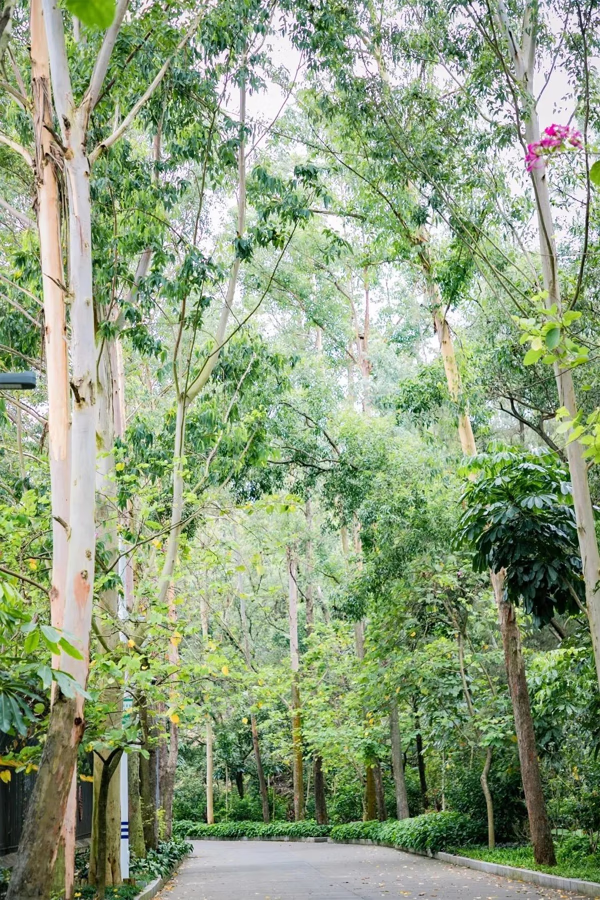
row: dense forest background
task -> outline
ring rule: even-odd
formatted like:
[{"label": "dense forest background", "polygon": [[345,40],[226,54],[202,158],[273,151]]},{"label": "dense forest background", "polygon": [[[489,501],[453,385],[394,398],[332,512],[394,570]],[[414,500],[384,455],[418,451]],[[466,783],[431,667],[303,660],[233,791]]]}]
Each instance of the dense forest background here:
[{"label": "dense forest background", "polygon": [[130,841],[138,860],[175,832],[185,836],[204,823],[314,819],[320,825],[453,813],[450,844],[529,845],[540,866],[575,857],[594,867],[600,832],[600,594],[595,512],[600,499],[599,234],[599,20],[594,0],[283,2],[256,0],[90,3],[6,2],[0,85],[0,372],[32,369],[39,379],[34,393],[0,390],[0,726],[4,736],[0,778],[6,785],[21,772],[38,772],[9,897],[46,897],[52,882],[73,891],[73,778],[93,778],[95,809],[88,879],[101,886],[121,883],[119,766],[128,768]]}]

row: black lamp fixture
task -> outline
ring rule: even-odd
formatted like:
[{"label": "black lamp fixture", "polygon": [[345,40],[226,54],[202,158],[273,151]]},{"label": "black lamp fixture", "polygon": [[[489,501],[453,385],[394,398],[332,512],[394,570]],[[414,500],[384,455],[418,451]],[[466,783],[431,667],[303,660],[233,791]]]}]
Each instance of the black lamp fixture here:
[{"label": "black lamp fixture", "polygon": [[34,390],[36,387],[36,376],[35,372],[20,372],[18,373],[0,373],[0,390]]}]

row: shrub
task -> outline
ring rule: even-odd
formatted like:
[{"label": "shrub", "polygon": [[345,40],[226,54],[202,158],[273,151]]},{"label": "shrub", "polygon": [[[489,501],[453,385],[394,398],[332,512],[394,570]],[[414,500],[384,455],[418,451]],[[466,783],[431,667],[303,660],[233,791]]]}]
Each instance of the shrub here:
[{"label": "shrub", "polygon": [[467,845],[480,838],[479,830],[468,817],[457,812],[442,812],[422,815],[415,818],[398,821],[392,820],[383,823],[375,822],[358,822],[334,827],[331,832],[332,840],[343,841],[362,839],[368,839],[385,843],[410,850],[438,852],[436,851]]},{"label": "shrub", "polygon": [[[494,815],[496,840],[502,843],[514,841],[527,817],[518,765],[501,765],[501,761],[497,760],[490,774],[489,783],[494,803]],[[459,765],[449,768],[446,792],[446,800],[450,808],[466,815],[476,824],[484,836],[487,829],[487,809],[480,781],[481,764],[470,768],[463,768]]]},{"label": "shrub", "polygon": [[145,878],[152,880],[159,877],[168,877],[179,861],[189,853],[192,848],[190,844],[181,838],[176,838],[171,841],[159,843],[157,850],[149,850],[145,858],[133,860],[130,868],[132,876]]},{"label": "shrub", "polygon": [[330,826],[319,825],[315,822],[310,820],[296,822],[276,822],[268,824],[250,821],[238,822],[224,822],[211,825],[193,822],[179,822],[175,824],[174,831],[178,836],[200,839],[210,837],[226,840],[237,839],[245,837],[262,838],[303,837],[323,837],[328,835],[330,831]]}]

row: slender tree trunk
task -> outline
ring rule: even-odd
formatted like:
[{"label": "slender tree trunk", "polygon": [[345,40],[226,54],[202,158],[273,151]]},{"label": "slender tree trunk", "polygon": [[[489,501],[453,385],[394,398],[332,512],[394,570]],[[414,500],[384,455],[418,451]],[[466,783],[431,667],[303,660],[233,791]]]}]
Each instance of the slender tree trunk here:
[{"label": "slender tree trunk", "polygon": [[295,820],[300,822],[304,817],[304,792],[301,705],[299,681],[298,605],[297,562],[293,548],[288,546],[287,552],[289,593],[289,630],[292,683],[291,689],[292,701],[292,764],[294,799],[294,810]]},{"label": "slender tree trunk", "polygon": [[127,755],[128,773],[129,826],[129,834],[130,852],[137,858],[144,858],[146,854],[140,794],[140,753],[131,753]]},{"label": "slender tree trunk", "polygon": [[515,609],[513,605],[505,600],[503,588],[504,577],[502,572],[492,576],[494,591],[500,619],[506,666],[515,722],[522,778],[536,863],[551,866],[556,864],[552,835],[545,805],[527,684]]},{"label": "slender tree trunk", "polygon": [[98,872],[97,879],[97,894],[98,900],[104,900],[106,892],[107,875],[110,865],[108,858],[109,854],[108,842],[109,832],[107,821],[110,786],[118,767],[123,753],[122,748],[117,748],[103,761],[102,771],[97,799],[97,809],[96,813],[98,824],[97,867]]},{"label": "slender tree trunk", "polygon": [[[307,576],[305,590],[305,605],[307,638],[311,637],[314,631],[314,569],[312,533],[313,529],[312,506],[310,498],[308,498],[305,507],[307,533],[306,550],[306,560]],[[321,756],[318,752],[314,757],[313,767],[314,771],[314,785],[315,817],[318,824],[327,824],[328,820],[325,777],[323,769],[323,761]]]},{"label": "slender tree trunk", "polygon": [[380,759],[376,758],[373,765],[373,769],[375,784],[377,815],[379,821],[387,821],[387,812]]},{"label": "slender tree trunk", "polygon": [[[205,733],[206,741],[206,812],[207,824],[214,824],[214,770],[213,747],[213,735],[212,722],[209,715],[207,717]],[[204,599],[201,602],[201,624],[205,644],[208,640],[209,632],[208,609]]]},{"label": "slender tree trunk", "polygon": [[244,773],[240,770],[236,770],[234,777],[239,797],[243,801],[245,793],[244,788]]},{"label": "slender tree trunk", "polygon": [[375,775],[372,764],[367,763],[365,772],[366,776],[365,783],[364,816],[365,822],[377,819],[377,805],[376,788]]},{"label": "slender tree trunk", "polygon": [[[98,535],[109,563],[113,563],[119,547],[117,527],[118,519],[114,463],[115,423],[115,410],[113,404],[117,374],[112,368],[114,353],[110,353],[112,341],[107,341],[101,350],[97,365],[97,383],[96,387],[98,415],[97,446],[99,450],[96,477],[98,520]],[[121,829],[120,783],[118,778],[110,778],[106,786],[107,795],[103,800],[102,818],[100,818],[100,794],[105,765],[102,756],[94,754],[94,809],[90,855],[89,878],[91,884],[117,885],[121,883],[120,859]],[[100,652],[114,651],[119,643],[118,616],[118,592],[115,585],[102,592],[99,603],[100,615],[97,619],[97,627],[102,637]],[[105,724],[106,729],[120,728],[122,718],[122,690],[115,685],[105,688],[100,701],[110,709]],[[104,874],[99,871],[101,842],[106,866]]]},{"label": "slender tree trunk", "polygon": [[157,797],[156,748],[153,738],[154,729],[151,715],[148,710],[146,698],[142,695],[138,702],[138,706],[143,745],[149,756],[139,755],[140,802],[143,832],[146,850],[156,849],[158,842],[157,817]]},{"label": "slender tree trunk", "polygon": [[415,715],[416,738],[417,760],[421,794],[424,810],[427,810],[429,806],[428,789],[426,777],[426,768],[423,749],[423,744],[419,717]]},{"label": "slender tree trunk", "polygon": [[[262,761],[257,721],[255,715],[252,711],[250,715],[253,750],[257,772],[263,819],[264,823],[269,823],[270,819],[268,792]],[[237,556],[238,566],[237,587],[243,639],[244,655],[246,665],[249,671],[253,668],[249,629],[246,608],[246,601],[244,589],[243,574],[241,567],[241,556],[238,550]],[[234,533],[237,541],[237,534],[234,528]]]},{"label": "slender tree trunk", "polygon": [[399,724],[398,707],[396,696],[392,696],[389,706],[390,712],[389,716],[390,722],[391,748],[393,774],[394,778],[396,802],[396,812],[398,821],[410,817],[409,811],[401,744]]},{"label": "slender tree trunk", "polygon": [[486,802],[486,806],[488,830],[488,846],[491,851],[495,848],[495,835],[494,808],[492,796],[489,786],[488,779],[491,768],[493,756],[493,749],[489,745],[486,750],[486,757],[484,767],[480,779]]},{"label": "slender tree trunk", "polygon": [[[166,752],[161,784],[161,803],[164,814],[165,839],[170,841],[172,834],[173,806],[179,743],[179,731],[177,721],[173,721],[172,714],[168,722],[168,732],[169,738]],[[170,665],[175,667],[179,665],[178,637],[175,632],[177,617],[177,610],[175,602],[175,585],[171,582],[168,592],[169,604],[169,620],[173,629],[169,644],[168,657]],[[174,686],[169,691],[171,708],[175,708],[177,701],[177,695]]]},{"label": "slender tree trunk", "polygon": [[315,808],[315,818],[318,824],[323,825],[328,824],[328,817],[326,797],[326,788],[323,767],[323,761],[321,755],[316,755],[314,759],[314,786]]}]

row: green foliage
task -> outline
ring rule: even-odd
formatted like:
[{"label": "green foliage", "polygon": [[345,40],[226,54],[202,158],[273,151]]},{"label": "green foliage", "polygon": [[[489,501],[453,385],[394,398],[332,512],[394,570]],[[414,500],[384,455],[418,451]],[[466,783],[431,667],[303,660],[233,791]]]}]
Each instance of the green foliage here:
[{"label": "green foliage", "polygon": [[109,27],[114,19],[116,8],[116,0],[65,0],[65,6],[73,15],[77,17],[86,25],[90,27],[105,29]]},{"label": "green foliage", "polygon": [[510,602],[522,605],[538,624],[547,624],[555,614],[578,613],[585,596],[575,517],[571,501],[571,490],[567,473],[555,454],[548,451],[530,452],[514,448],[504,448],[490,454],[476,457],[467,471],[475,476],[466,485],[462,498],[465,508],[458,525],[457,532],[459,543],[473,549],[473,567],[478,571],[506,569],[505,592]]},{"label": "green foliage", "polygon": [[[489,785],[494,804],[494,818],[496,838],[498,842],[514,841],[523,828],[527,814],[522,792],[519,767],[516,760],[497,759],[488,778]],[[481,789],[480,777],[483,762],[467,767],[463,759],[457,764],[451,767],[447,773],[446,801],[449,807],[467,816],[475,825],[479,833],[484,834],[487,827],[487,814],[485,798]]]},{"label": "green foliage", "polygon": [[221,839],[260,838],[299,838],[322,837],[327,836],[331,830],[331,826],[319,825],[315,821],[305,820],[298,822],[275,822],[267,824],[252,821],[226,822],[209,825],[202,823],[180,821],[175,824],[174,830],[178,836],[196,839],[211,837]]},{"label": "green foliage", "polygon": [[519,868],[532,869],[567,878],[578,879],[600,883],[600,860],[597,854],[590,852],[588,840],[575,835],[557,839],[555,847],[557,860],[557,866],[550,868],[536,864],[533,853],[532,848],[528,846],[516,847],[499,847],[492,851],[483,847],[469,847],[458,849],[456,852],[464,856]]},{"label": "green foliage", "polygon": [[401,848],[423,852],[435,852],[467,844],[477,839],[481,832],[477,825],[469,817],[458,812],[431,813],[400,821],[374,822],[358,822],[332,827],[331,838],[338,841],[347,841],[367,839]]},{"label": "green foliage", "polygon": [[172,840],[167,842],[160,842],[156,850],[148,850],[144,858],[133,860],[130,869],[133,877],[152,879],[169,876],[176,866],[192,849],[191,845],[183,838],[176,837]]}]

